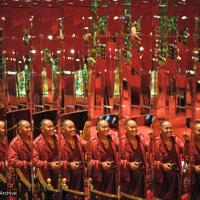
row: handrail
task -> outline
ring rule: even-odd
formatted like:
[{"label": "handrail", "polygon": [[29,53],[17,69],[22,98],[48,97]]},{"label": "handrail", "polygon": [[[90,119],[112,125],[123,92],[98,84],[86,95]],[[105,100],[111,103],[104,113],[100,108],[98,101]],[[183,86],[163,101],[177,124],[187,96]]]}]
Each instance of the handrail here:
[{"label": "handrail", "polygon": [[143,198],[138,197],[125,193],[122,192],[120,193],[122,197],[125,197],[129,199],[136,200],[146,200]]},{"label": "handrail", "polygon": [[6,178],[1,172],[0,174],[0,179],[5,185],[7,182]]},{"label": "handrail", "polygon": [[82,192],[77,190],[69,189],[68,186],[64,186],[66,187],[62,187],[63,191],[67,192],[81,196],[88,196],[88,193],[86,192]]},{"label": "handrail", "polygon": [[32,186],[28,179],[24,176],[23,172],[18,168],[17,167],[16,172],[20,179],[25,185],[30,191]]},{"label": "handrail", "polygon": [[90,192],[101,196],[112,198],[116,199],[120,199],[120,196],[115,194],[108,193],[93,189],[91,189]]},{"label": "handrail", "polygon": [[52,188],[54,187],[49,187],[49,185],[44,178],[43,174],[42,173],[41,169],[37,168],[36,171],[36,173],[38,177],[39,181],[44,188],[49,191],[58,193],[60,191],[57,189]]}]

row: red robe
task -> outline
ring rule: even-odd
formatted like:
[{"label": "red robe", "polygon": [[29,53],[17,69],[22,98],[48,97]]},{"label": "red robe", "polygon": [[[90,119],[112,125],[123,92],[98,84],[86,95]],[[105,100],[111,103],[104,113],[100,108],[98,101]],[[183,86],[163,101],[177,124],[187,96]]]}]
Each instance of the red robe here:
[{"label": "red robe", "polygon": [[[148,172],[148,165],[146,157],[146,152],[148,152],[148,146],[142,140],[141,136],[138,135],[137,138],[138,145],[136,150],[134,150],[131,146],[129,142],[125,137],[121,139],[121,191],[125,193],[129,194],[142,198],[146,198],[146,185],[147,181],[146,180],[146,176]],[[133,162],[133,161],[138,162],[140,162],[139,169],[134,171],[130,169],[129,162]]]},{"label": "red robe", "polygon": [[[5,179],[6,177],[6,164],[5,164],[7,161],[6,155],[7,155],[6,149],[7,145],[1,142],[3,141],[0,141],[0,142],[0,173]],[[7,185],[3,183],[1,179],[0,180],[0,190],[3,191],[7,191],[6,186]]]},{"label": "red robe", "polygon": [[6,168],[5,163],[7,159],[6,158],[6,144],[5,144],[0,141],[0,173],[5,176],[6,175],[5,166]]},{"label": "red robe", "polygon": [[[15,174],[15,169],[18,168],[20,169],[27,180],[31,183],[31,150],[29,146],[24,142],[20,136],[21,135],[17,135],[11,142],[8,149],[8,168],[9,168],[8,172],[9,176],[8,177],[8,187],[10,190],[14,190],[17,186],[15,181],[15,177],[16,173]],[[20,188],[22,189],[20,196],[23,200],[26,197],[22,195],[26,193],[24,192],[28,192],[28,188],[26,188],[25,186]]]},{"label": "red robe", "polygon": [[[119,184],[119,154],[118,141],[113,140],[110,136],[109,138],[110,144],[108,149],[105,149],[103,145],[98,138],[99,137],[97,137],[90,140],[88,145],[87,154],[88,162],[92,162],[94,165],[89,173],[92,179],[92,184],[93,182],[94,189],[99,190],[103,192],[115,194],[117,193],[117,189]],[[114,163],[113,167],[110,168],[112,169],[103,170],[100,165],[100,162],[104,162],[105,161],[115,161],[112,163]]]},{"label": "red robe", "polygon": [[191,200],[200,200],[200,174],[197,174],[193,166],[196,165],[200,165],[200,149],[195,145],[197,144],[194,144],[192,150],[192,159],[191,176]]},{"label": "red robe", "polygon": [[55,145],[56,146],[52,149],[48,143],[45,140],[42,134],[41,134],[34,140],[33,147],[33,163],[35,167],[40,168],[45,179],[46,180],[49,178],[51,178],[52,182],[51,183],[54,188],[57,188],[58,184],[58,180],[59,170],[54,170],[50,168],[50,162],[57,161],[59,161],[59,154],[58,145],[58,141],[56,136],[52,136],[54,137]]},{"label": "red robe", "polygon": [[[171,151],[167,150],[159,135],[158,137],[155,138],[154,145],[154,164],[155,168],[154,175],[154,194],[155,196],[164,200],[179,199],[181,198],[181,192],[182,194],[181,187],[181,182],[182,172],[181,161],[183,160],[183,156],[182,154],[184,149],[189,149],[189,145],[188,147],[186,142],[185,146],[181,143],[179,139],[175,136],[172,137],[173,145],[173,147]],[[162,165],[164,163],[172,163],[174,164],[172,168],[173,169],[168,172],[164,172]],[[187,151],[184,152],[187,154]]]},{"label": "red robe", "polygon": [[[79,191],[84,191],[84,186],[85,166],[85,145],[86,143],[78,136],[76,136],[74,137],[76,146],[73,148],[68,144],[63,136],[61,138],[61,161],[63,164],[62,174],[62,178],[67,178],[67,183],[69,188],[72,189]],[[73,161],[78,161],[80,166],[80,168],[75,170],[73,170],[68,167],[68,163],[71,162],[75,162]],[[73,195],[72,196],[71,194],[70,199],[73,199]]]}]

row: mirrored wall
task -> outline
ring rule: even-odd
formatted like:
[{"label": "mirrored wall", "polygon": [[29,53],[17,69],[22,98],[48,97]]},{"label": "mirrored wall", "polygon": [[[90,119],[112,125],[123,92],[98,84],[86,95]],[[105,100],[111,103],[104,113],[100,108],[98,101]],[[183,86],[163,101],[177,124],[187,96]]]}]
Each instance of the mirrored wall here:
[{"label": "mirrored wall", "polygon": [[173,200],[186,199],[196,200],[200,198],[199,186],[200,176],[200,112],[200,96],[200,2],[196,0],[153,0],[149,1],[141,0],[90,0],[62,0],[28,1],[2,0],[0,4],[0,188],[0,199],[12,198],[17,199],[103,199],[160,199]]}]

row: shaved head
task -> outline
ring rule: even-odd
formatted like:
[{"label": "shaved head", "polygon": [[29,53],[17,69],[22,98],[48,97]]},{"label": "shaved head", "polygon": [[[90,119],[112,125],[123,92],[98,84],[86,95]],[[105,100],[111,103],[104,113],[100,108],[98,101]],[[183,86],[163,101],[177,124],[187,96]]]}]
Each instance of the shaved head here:
[{"label": "shaved head", "polygon": [[30,122],[29,122],[26,120],[20,120],[17,125],[19,127],[17,129],[19,134],[22,136],[26,137],[30,137],[31,135],[31,126]]},{"label": "shaved head", "polygon": [[105,120],[103,119],[99,119],[101,120],[98,120],[96,125],[97,129],[102,123],[109,123]]},{"label": "shaved head", "polygon": [[40,128],[44,128],[42,127],[46,126],[46,124],[50,123],[48,122],[54,123],[49,119],[43,119],[40,124]]},{"label": "shaved head", "polygon": [[137,124],[135,120],[131,119],[127,119],[125,122],[125,129],[131,121],[133,123],[136,124]]},{"label": "shaved head", "polygon": [[53,136],[55,134],[54,130],[55,130],[53,122],[49,119],[43,119],[40,124],[40,128],[42,133],[46,135]]},{"label": "shaved head", "polygon": [[63,126],[67,124],[74,123],[72,120],[67,119],[62,122],[62,126]]},{"label": "shaved head", "polygon": [[73,121],[68,119],[67,119],[63,121],[62,126],[63,134],[72,136],[76,135],[76,129]]},{"label": "shaved head", "polygon": [[20,127],[21,128],[25,123],[29,123],[30,124],[27,120],[20,120],[17,125],[18,129]]}]

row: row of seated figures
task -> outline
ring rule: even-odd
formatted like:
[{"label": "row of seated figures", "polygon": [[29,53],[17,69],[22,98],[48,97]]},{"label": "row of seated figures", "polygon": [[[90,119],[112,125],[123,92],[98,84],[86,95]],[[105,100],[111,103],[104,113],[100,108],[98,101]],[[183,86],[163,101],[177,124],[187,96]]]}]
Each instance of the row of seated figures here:
[{"label": "row of seated figures", "polygon": [[[200,123],[197,121],[194,125],[194,132],[192,136],[190,128],[185,128],[186,118],[166,119],[157,119],[150,115],[136,118],[125,118],[118,128],[119,116],[115,114],[103,116],[97,119],[88,121],[87,117],[87,112],[79,118],[77,113],[71,113],[71,115],[62,116],[62,120],[58,119],[56,110],[41,112],[33,115],[34,125],[30,123],[30,119],[25,117],[27,112],[24,109],[22,117],[19,113],[12,114],[12,120],[15,119],[12,127],[10,127],[11,121],[7,121],[7,130],[5,120],[0,120],[0,185],[3,199],[92,199],[162,199],[169,200],[190,199],[199,200],[200,196],[199,184],[200,180]],[[7,113],[8,118],[12,113]]]}]

